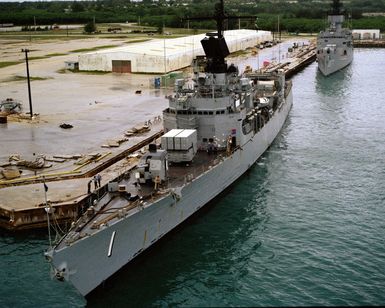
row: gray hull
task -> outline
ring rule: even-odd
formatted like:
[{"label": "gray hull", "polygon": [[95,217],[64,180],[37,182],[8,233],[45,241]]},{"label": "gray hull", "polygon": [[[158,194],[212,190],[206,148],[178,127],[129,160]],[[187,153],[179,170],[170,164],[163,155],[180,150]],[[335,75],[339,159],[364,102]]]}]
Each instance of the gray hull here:
[{"label": "gray hull", "polygon": [[324,76],[327,76],[342,69],[347,66],[352,62],[353,58],[353,49],[350,49],[346,55],[327,54],[319,54],[317,55],[318,67],[321,72]]},{"label": "gray hull", "polygon": [[330,24],[330,27],[324,31],[320,32],[317,38],[317,55],[318,67],[322,74],[326,76],[338,71],[347,66],[353,61],[353,39],[351,30],[346,28],[342,28],[344,17],[341,13],[339,8],[339,4],[335,2],[334,12],[327,17]]},{"label": "gray hull", "polygon": [[292,106],[292,95],[291,90],[286,101],[274,115],[258,133],[253,136],[245,136],[243,145],[230,156],[223,158],[223,161],[183,186],[175,193],[167,195],[154,203],[148,203],[133,209],[126,216],[93,234],[62,248],[57,248],[51,252],[53,256],[52,261],[54,268],[65,268],[64,278],[70,281],[84,297],[113,274],[197,211],[208,202],[218,195],[242,175],[245,171],[249,169],[271,144],[281,129]]}]

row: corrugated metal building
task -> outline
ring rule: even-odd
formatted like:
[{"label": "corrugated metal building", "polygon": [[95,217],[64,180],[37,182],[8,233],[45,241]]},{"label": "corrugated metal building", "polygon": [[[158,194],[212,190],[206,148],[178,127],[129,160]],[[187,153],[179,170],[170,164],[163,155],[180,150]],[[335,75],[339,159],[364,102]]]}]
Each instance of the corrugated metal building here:
[{"label": "corrugated metal building", "polygon": [[[109,71],[123,73],[129,72],[146,73],[164,73],[180,69],[189,66],[195,56],[204,54],[200,41],[206,36],[203,34],[172,39],[157,39],[146,42],[135,43],[125,46],[88,53],[79,56],[79,69],[89,71]],[[251,47],[255,46],[261,42],[272,40],[271,32],[267,31],[243,30],[230,30],[224,32],[225,39],[231,53]]]}]

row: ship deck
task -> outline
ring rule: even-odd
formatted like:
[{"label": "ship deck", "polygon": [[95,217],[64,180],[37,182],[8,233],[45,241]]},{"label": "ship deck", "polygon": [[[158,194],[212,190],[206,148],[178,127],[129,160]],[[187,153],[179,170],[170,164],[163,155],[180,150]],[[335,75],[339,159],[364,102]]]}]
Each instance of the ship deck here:
[{"label": "ship deck", "polygon": [[135,178],[135,167],[131,168],[122,178],[118,183],[119,187],[118,191],[111,192],[107,192],[98,200],[94,201],[93,205],[84,210],[84,213],[72,228],[66,237],[61,241],[57,247],[58,249],[79,239],[94,234],[103,226],[114,223],[123,217],[131,215],[136,212],[137,208],[142,206],[147,202],[154,202],[170,192],[170,189],[182,186],[205,172],[220,162],[222,157],[227,154],[223,151],[219,151],[215,154],[209,154],[204,151],[199,151],[194,158],[193,163],[186,163],[170,164],[168,172],[168,180],[163,183],[156,189],[154,183],[138,184]]},{"label": "ship deck", "polygon": [[[174,163],[169,165],[167,180],[158,187],[152,182],[144,184],[138,184],[135,175],[136,169],[134,164],[126,173],[122,175],[120,180],[116,183],[117,187],[112,191],[108,191],[99,199],[95,199],[93,204],[83,211],[84,213],[72,228],[65,238],[57,245],[56,249],[59,249],[80,239],[94,234],[100,229],[107,225],[112,224],[125,217],[135,214],[139,208],[149,203],[153,203],[164,196],[170,193],[171,189],[181,187],[204,173],[222,161],[227,155],[227,151],[219,151],[215,153],[209,153],[205,151],[198,151],[191,163]],[[291,90],[291,82],[289,82],[285,92],[286,97]]]},{"label": "ship deck", "polygon": [[[12,231],[47,227],[47,216],[44,208],[48,202],[55,210],[55,218],[61,224],[69,223],[78,218],[80,208],[89,203],[90,195],[87,191],[87,184],[95,174],[102,174],[102,187],[95,190],[92,184],[92,193],[103,195],[108,182],[113,181],[130,166],[122,154],[132,151],[151,135],[157,134],[160,130],[160,122],[153,126],[151,132],[138,137],[131,137],[117,148],[100,149],[102,143],[111,139],[115,140],[124,128],[129,128],[157,115],[164,108],[157,98],[153,98],[154,90],[145,90],[142,95],[130,94],[131,100],[122,95],[121,101],[130,101],[130,104],[119,105],[114,92],[113,99],[99,96],[101,88],[105,92],[106,84],[112,89],[122,88],[126,89],[127,85],[122,86],[119,77],[103,78],[103,85],[91,79],[90,84],[96,85],[92,92],[95,97],[95,103],[91,102],[88,87],[85,97],[81,96],[77,101],[71,95],[71,105],[65,104],[59,105],[64,108],[66,117],[63,121],[70,121],[75,126],[70,130],[57,129],[58,121],[63,119],[55,117],[51,119],[50,114],[47,109],[41,109],[42,114],[39,119],[28,121],[28,130],[26,123],[15,122],[8,119],[9,124],[1,124],[3,129],[5,144],[0,155],[3,160],[7,158],[10,153],[17,153],[23,156],[33,153],[44,153],[50,156],[61,153],[63,158],[49,163],[53,165],[49,169],[37,170],[24,170],[19,178],[8,180],[0,178],[0,228],[8,229]],[[305,47],[290,55],[290,60],[284,63],[272,64],[261,71],[283,69],[287,77],[296,72],[315,60],[315,52]],[[80,165],[74,165],[75,159],[70,159],[66,156],[79,153],[101,153],[100,159]],[[135,88],[146,83],[139,76],[131,76],[130,83],[135,81]],[[183,168],[184,176],[197,174],[193,168]],[[86,108],[81,110],[70,107],[82,103],[87,100]],[[49,189],[44,193],[43,181],[45,181]],[[167,90],[161,90],[162,95],[167,94]],[[47,93],[45,85],[42,93]],[[75,75],[69,75],[72,81]],[[16,148],[11,148],[13,144],[17,144]],[[148,108],[149,102],[153,108]],[[127,114],[134,115],[127,118]],[[51,103],[51,97],[47,97]],[[46,107],[53,105],[49,103]],[[113,161],[113,165],[108,164]]]}]

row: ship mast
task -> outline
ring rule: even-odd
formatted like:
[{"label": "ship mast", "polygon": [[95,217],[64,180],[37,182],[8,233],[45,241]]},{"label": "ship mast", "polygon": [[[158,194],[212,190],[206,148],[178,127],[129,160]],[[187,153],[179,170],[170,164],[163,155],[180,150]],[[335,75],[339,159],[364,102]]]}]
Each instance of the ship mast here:
[{"label": "ship mast", "polygon": [[339,0],[333,0],[331,14],[329,15],[341,15],[342,13],[342,9],[341,11],[342,5]]},{"label": "ship mast", "polygon": [[339,0],[333,0],[332,7],[328,17],[329,24],[330,22],[330,27],[332,31],[340,32],[344,21],[344,17],[342,7],[342,5]]},{"label": "ship mast", "polygon": [[223,35],[224,31],[223,26],[225,20],[233,19],[250,18],[255,18],[255,16],[231,16],[226,14],[224,8],[224,0],[220,0],[215,6],[215,11],[214,15],[210,16],[202,17],[190,17],[185,20],[216,20],[217,33],[206,33],[207,37],[200,41],[203,48],[207,59],[206,72],[211,73],[225,73],[227,70],[227,66],[225,58],[230,54],[227,44]]}]

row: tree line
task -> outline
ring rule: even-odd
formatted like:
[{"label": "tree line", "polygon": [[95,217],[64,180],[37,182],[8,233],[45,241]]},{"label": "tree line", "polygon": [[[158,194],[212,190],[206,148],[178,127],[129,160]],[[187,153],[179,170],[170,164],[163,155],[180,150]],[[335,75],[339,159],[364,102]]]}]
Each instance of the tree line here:
[{"label": "tree line", "polygon": [[[136,22],[140,19],[141,25],[159,27],[163,25],[167,27],[184,28],[188,26],[193,29],[215,29],[215,24],[213,20],[201,21],[186,21],[189,17],[206,16],[214,11],[214,5],[218,0],[188,0],[184,1],[178,0],[160,1],[144,0],[140,2],[132,2],[125,0],[98,0],[94,1],[50,1],[28,2],[0,2],[0,24],[12,23],[16,25],[28,26],[35,23],[41,25],[87,23],[95,19],[97,23]],[[331,1],[315,2],[308,0],[300,0],[296,2],[284,0],[277,0],[273,2],[256,0],[225,0],[226,14],[233,15],[252,15],[257,18],[241,21],[241,28],[260,29],[277,31],[278,15],[280,16],[280,29],[289,32],[317,32],[324,28],[327,14]],[[385,12],[385,0],[351,0],[348,7],[345,6],[346,14],[351,16],[352,23],[354,28],[378,28],[385,32],[385,17],[380,16],[374,17],[363,17],[364,12]],[[229,20],[225,26],[229,29],[238,28],[238,20]]]}]

